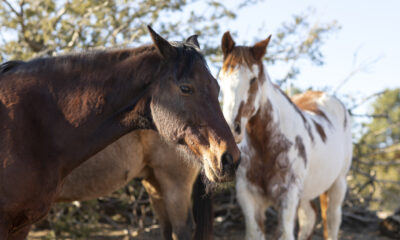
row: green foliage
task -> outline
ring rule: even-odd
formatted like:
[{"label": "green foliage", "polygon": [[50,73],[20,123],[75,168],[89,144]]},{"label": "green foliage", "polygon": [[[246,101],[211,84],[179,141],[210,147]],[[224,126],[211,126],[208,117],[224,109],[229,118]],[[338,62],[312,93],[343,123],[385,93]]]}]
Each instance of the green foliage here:
[{"label": "green foliage", "polygon": [[[158,1],[154,0],[148,1],[106,1],[90,0],[86,1],[72,0],[68,1],[64,0],[58,1],[53,0],[9,1],[4,0],[0,5],[0,12],[1,32],[11,34],[14,38],[10,40],[4,40],[0,47],[0,60],[7,59],[28,59],[32,57],[45,54],[52,54],[74,50],[114,46],[125,46],[133,43],[138,44],[148,39],[146,27],[147,24],[156,23],[156,29],[164,35],[171,36],[182,36],[201,32],[205,37],[218,32],[219,26],[215,24],[217,20],[234,17],[233,12],[218,1],[210,1],[207,5],[212,11],[205,10],[206,14],[196,14],[192,11],[188,14],[183,10],[197,2],[193,1],[178,0]],[[168,23],[162,20],[168,18]],[[203,24],[194,24],[199,22]]]},{"label": "green foliage", "polygon": [[353,165],[353,169],[355,177],[352,183],[361,194],[362,197],[366,199],[370,198],[371,202],[370,206],[376,209],[383,210],[393,211],[400,207],[399,203],[400,199],[398,195],[400,191],[400,120],[400,88],[391,90],[387,90],[380,96],[375,101],[372,105],[372,116],[374,116],[371,122],[364,124],[363,129],[364,133],[355,147],[354,153],[355,159]]},{"label": "green foliage", "polygon": [[[29,0],[4,0],[0,5],[0,39],[0,62],[13,59],[27,60],[33,57],[44,55],[54,55],[66,52],[109,47],[122,47],[130,45],[136,46],[150,41],[145,25],[150,24],[165,37],[172,39],[181,40],[193,34],[199,34],[203,52],[216,67],[220,66],[222,62],[222,53],[219,46],[222,32],[227,31],[218,23],[237,18],[235,12],[243,8],[257,3],[263,0],[239,1],[237,5],[220,0],[210,0],[204,1],[190,0],[146,1],[110,0],[106,1],[90,0],[84,2],[76,0]],[[294,15],[292,20],[284,23],[273,36],[266,59],[272,64],[283,63],[290,65],[290,69],[284,78],[279,81],[280,85],[288,79],[294,79],[301,70],[296,66],[300,60],[310,61],[315,64],[319,65],[323,64],[323,56],[320,49],[328,35],[339,28],[336,22],[326,23],[310,23],[311,12],[306,12],[298,15]],[[271,33],[260,27],[261,37]]]}]

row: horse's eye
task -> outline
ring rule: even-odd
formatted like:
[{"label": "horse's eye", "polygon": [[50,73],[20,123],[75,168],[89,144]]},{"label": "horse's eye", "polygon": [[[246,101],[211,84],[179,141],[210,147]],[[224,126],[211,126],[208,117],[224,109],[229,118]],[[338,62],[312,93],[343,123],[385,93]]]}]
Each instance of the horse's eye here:
[{"label": "horse's eye", "polygon": [[255,76],[254,79],[253,77],[250,81],[250,84],[253,84],[256,80]]},{"label": "horse's eye", "polygon": [[185,94],[191,94],[193,92],[192,88],[186,85],[181,85],[180,88],[181,92]]}]

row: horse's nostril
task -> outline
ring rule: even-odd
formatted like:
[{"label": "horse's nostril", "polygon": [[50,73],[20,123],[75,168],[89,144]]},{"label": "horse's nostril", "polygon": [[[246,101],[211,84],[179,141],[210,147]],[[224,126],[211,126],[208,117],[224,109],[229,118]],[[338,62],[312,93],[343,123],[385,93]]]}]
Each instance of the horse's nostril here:
[{"label": "horse's nostril", "polygon": [[235,123],[234,127],[234,131],[238,134],[242,133],[241,132],[241,129],[240,124],[236,123]]},{"label": "horse's nostril", "polygon": [[227,152],[226,152],[222,155],[221,159],[222,167],[224,171],[230,168],[233,164],[233,158],[231,154]]},{"label": "horse's nostril", "polygon": [[179,146],[180,145],[184,145],[185,143],[184,139],[183,138],[179,138],[177,142]]}]

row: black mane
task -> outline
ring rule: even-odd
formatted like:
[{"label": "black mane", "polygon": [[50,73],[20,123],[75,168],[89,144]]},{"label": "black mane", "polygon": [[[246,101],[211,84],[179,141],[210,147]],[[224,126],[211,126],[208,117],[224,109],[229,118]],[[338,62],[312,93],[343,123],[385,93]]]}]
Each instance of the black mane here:
[{"label": "black mane", "polygon": [[0,74],[2,74],[9,71],[14,69],[19,66],[25,63],[26,62],[22,61],[17,60],[15,61],[9,61],[4,63],[0,65]]},{"label": "black mane", "polygon": [[175,47],[176,47],[178,54],[176,64],[177,62],[177,75],[178,79],[184,78],[188,76],[190,73],[194,64],[198,61],[202,62],[202,64],[203,64],[208,68],[206,61],[203,55],[198,51],[196,47],[191,44],[189,44],[182,42],[171,42],[171,44]]},{"label": "black mane", "polygon": [[[161,57],[154,45],[146,45],[137,48],[121,49],[112,49],[97,51],[91,51],[74,54],[69,54],[52,57],[39,57],[25,62],[20,60],[6,62],[0,65],[0,75],[6,73],[34,73],[43,72],[66,71],[80,71],[84,72],[93,71],[97,69],[106,69],[113,65],[122,61],[129,61],[131,56],[138,56],[144,54],[152,55],[159,58]],[[191,72],[193,64],[197,61],[200,61],[207,66],[206,62],[204,58],[193,45],[183,42],[170,42],[177,49],[176,72],[179,79],[186,76]]]}]

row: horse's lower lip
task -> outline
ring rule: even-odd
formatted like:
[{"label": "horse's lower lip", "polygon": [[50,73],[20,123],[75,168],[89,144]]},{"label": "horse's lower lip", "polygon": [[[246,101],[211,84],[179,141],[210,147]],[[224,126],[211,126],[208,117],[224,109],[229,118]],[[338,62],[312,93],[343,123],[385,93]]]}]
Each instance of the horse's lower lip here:
[{"label": "horse's lower lip", "polygon": [[235,175],[230,175],[226,176],[226,175],[221,177],[217,177],[217,182],[221,183],[226,182],[230,182],[234,180],[235,179]]},{"label": "horse's lower lip", "polygon": [[233,181],[235,179],[235,175],[236,169],[234,168],[230,169],[233,171],[222,171],[214,168],[209,165],[209,169],[210,169],[212,174],[214,177],[214,181],[220,183]]},{"label": "horse's lower lip", "polygon": [[215,171],[214,173],[216,177],[217,181],[218,182],[222,183],[223,182],[229,182],[234,180],[235,178],[235,171],[234,171],[230,173],[225,173],[227,172],[220,174],[215,174]]}]

